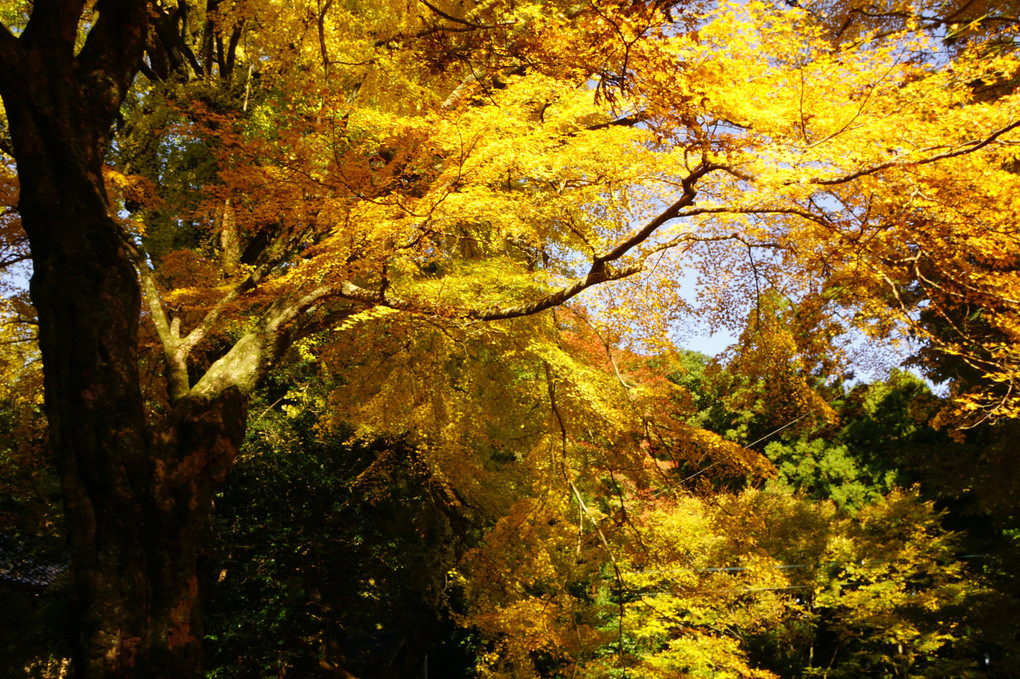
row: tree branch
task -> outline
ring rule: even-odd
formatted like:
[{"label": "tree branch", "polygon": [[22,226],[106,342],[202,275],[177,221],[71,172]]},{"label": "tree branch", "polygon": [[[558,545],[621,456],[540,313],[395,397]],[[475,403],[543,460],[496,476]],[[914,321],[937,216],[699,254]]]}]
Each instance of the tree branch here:
[{"label": "tree branch", "polygon": [[[144,0],[98,0],[96,6],[99,16],[95,21],[76,60],[76,74],[82,83],[94,89],[92,93],[104,106],[104,114],[112,117],[118,109],[142,61],[148,22],[148,3]],[[59,0],[48,0],[47,4],[54,2],[61,7],[65,5],[82,5],[81,0],[66,2]],[[72,50],[80,11],[74,15],[74,28],[71,34],[71,44]]]},{"label": "tree branch", "polygon": [[[661,213],[636,233],[605,254],[594,256],[588,274],[533,301],[507,307],[495,306],[484,308],[438,308],[420,304],[392,295],[387,289],[369,290],[348,281],[342,282],[339,293],[342,297],[368,304],[428,315],[457,317],[473,321],[495,321],[528,316],[561,305],[586,289],[602,283],[626,278],[644,270],[644,263],[647,253],[635,263],[621,267],[614,267],[609,263],[621,258],[646,240],[661,226],[680,215],[683,208],[693,204],[696,195],[695,184],[701,177],[721,167],[704,163],[682,181],[684,192],[680,199]],[[704,238],[700,240],[714,240],[733,239],[732,235]],[[660,251],[667,246],[661,246],[652,251]]]},{"label": "tree branch", "polygon": [[473,321],[495,321],[528,316],[561,305],[584,290],[601,283],[626,278],[643,270],[643,262],[625,267],[617,268],[602,264],[594,265],[587,275],[540,298],[531,302],[507,307],[495,306],[484,308],[445,308],[416,303],[391,294],[386,290],[368,290],[348,281],[342,283],[339,293],[342,297],[375,306],[381,306],[423,315],[453,317]]},{"label": "tree branch", "polygon": [[145,256],[129,238],[123,238],[124,246],[134,264],[140,280],[143,298],[147,305],[158,337],[162,346],[167,368],[168,391],[171,402],[176,402],[186,394],[189,388],[187,368],[187,358],[191,348],[183,349],[179,334],[179,322],[170,323],[162,306],[158,289]]},{"label": "tree branch", "polygon": [[[682,209],[692,204],[696,194],[695,185],[697,180],[719,167],[703,163],[682,182],[684,192],[680,199],[661,213],[635,234],[605,254],[594,257],[589,273],[530,302],[504,307],[497,305],[482,308],[442,307],[406,299],[393,294],[385,284],[377,289],[364,288],[351,281],[343,281],[338,287],[320,283],[311,291],[296,299],[283,298],[272,304],[255,325],[231,349],[228,353],[216,362],[187,394],[187,398],[212,398],[232,386],[247,392],[253,389],[271,362],[288,344],[286,325],[292,325],[299,315],[324,299],[335,296],[371,306],[380,306],[422,315],[474,321],[497,321],[532,315],[563,304],[585,290],[599,284],[625,278],[643,271],[646,255],[630,265],[617,267],[610,263],[621,258],[645,241],[661,226],[681,213]],[[244,288],[240,283],[210,311],[200,325],[181,342],[188,345],[201,339],[226,305]]]},{"label": "tree branch", "polygon": [[487,321],[504,320],[532,315],[563,304],[581,292],[596,285],[629,277],[644,270],[643,261],[629,266],[619,268],[606,265],[593,265],[592,269],[585,277],[577,279],[569,285],[562,287],[539,299],[528,303],[506,307],[495,306],[487,309],[464,311],[463,316],[472,320]]},{"label": "tree branch", "polygon": [[269,269],[264,265],[255,270],[247,277],[233,286],[205,315],[195,328],[190,331],[182,340],[182,345],[188,353],[206,337],[221,317],[224,312],[244,291],[252,289],[261,279],[266,272],[263,268]]},{"label": "tree branch", "polygon": [[420,0],[420,2],[433,12],[441,17],[450,21],[456,23],[475,29],[480,29],[484,30],[489,29],[496,28],[496,25],[487,25],[479,24],[455,17],[443,11],[426,0]]},{"label": "tree branch", "polygon": [[65,60],[69,63],[73,55],[80,16],[85,4],[85,0],[35,0],[28,24],[20,37],[26,49],[47,48],[54,51],[53,56],[60,60]]},{"label": "tree branch", "polygon": [[594,516],[590,512],[579,491],[571,478],[566,465],[568,438],[564,420],[557,404],[555,389],[551,367],[548,362],[543,362],[545,368],[547,388],[551,407],[561,433],[561,456],[559,462],[560,471],[569,488],[578,504],[579,511],[586,515],[597,533],[614,570],[618,589],[618,634],[618,653],[622,659],[623,653],[624,589],[624,583],[621,571],[609,542]]},{"label": "tree branch", "polygon": [[613,261],[622,257],[635,247],[645,241],[659,228],[667,222],[677,217],[682,209],[693,204],[697,192],[695,187],[697,180],[720,167],[702,162],[689,176],[682,180],[683,193],[679,199],[630,238],[621,243],[610,251],[602,255],[597,255],[594,259],[594,266]]},{"label": "tree branch", "polygon": [[445,111],[451,108],[461,101],[466,95],[471,84],[478,82],[486,73],[480,69],[472,72],[457,86],[443,102],[440,106],[440,110]]},{"label": "tree branch", "polygon": [[327,80],[329,75],[330,61],[326,41],[325,18],[332,4],[333,0],[325,0],[324,3],[320,1],[320,7],[318,13],[317,20],[318,36],[320,51],[323,66],[324,76]]},{"label": "tree branch", "polygon": [[163,349],[168,368],[168,386],[171,402],[176,402],[189,392],[190,387],[187,369],[187,361],[192,351],[205,339],[228,308],[242,293],[255,287],[272,267],[274,262],[263,263],[242,280],[238,282],[209,310],[198,324],[183,339],[180,334],[180,318],[168,319],[160,300],[160,295],[145,256],[133,242],[125,238],[124,243],[138,273],[144,298]]},{"label": "tree branch", "polygon": [[241,393],[250,394],[271,365],[287,348],[292,338],[288,328],[300,314],[336,292],[333,286],[321,284],[298,298],[286,297],[277,300],[265,311],[252,328],[245,333],[224,356],[217,360],[186,395],[185,400],[213,400],[228,389],[237,388]]},{"label": "tree branch", "polygon": [[185,59],[196,76],[203,76],[204,70],[194,53],[186,43],[184,36],[178,28],[178,24],[183,24],[186,20],[184,9],[186,5],[180,3],[172,13],[158,7],[159,15],[152,23],[152,29],[156,34],[170,63],[171,71],[183,71],[181,63],[181,56]]},{"label": "tree branch", "polygon": [[588,131],[594,131],[603,129],[607,129],[611,127],[632,127],[642,122],[646,121],[649,117],[647,113],[643,112],[637,112],[630,115],[594,125],[587,126],[585,129]]},{"label": "tree branch", "polygon": [[[986,138],[965,142],[953,150],[916,160],[900,160],[890,161],[866,168],[851,174],[828,179],[812,178],[807,183],[826,186],[848,183],[861,177],[877,173],[892,168],[903,168],[924,165],[959,156],[974,152],[990,144],[1006,133],[1020,127],[1020,121],[1016,121],[994,132]],[[788,186],[797,182],[787,182]]]}]

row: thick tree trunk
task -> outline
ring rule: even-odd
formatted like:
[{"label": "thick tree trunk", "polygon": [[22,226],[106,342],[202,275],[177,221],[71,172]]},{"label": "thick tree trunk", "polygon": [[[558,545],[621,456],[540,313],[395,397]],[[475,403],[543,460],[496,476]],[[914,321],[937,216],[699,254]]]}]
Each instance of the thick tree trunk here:
[{"label": "thick tree trunk", "polygon": [[213,493],[243,437],[245,398],[234,391],[210,401],[183,403],[164,425],[149,429],[137,373],[137,334],[141,302],[135,273],[119,239],[119,227],[109,218],[99,169],[77,161],[84,152],[61,139],[47,139],[46,155],[65,159],[20,171],[22,186],[20,211],[31,241],[34,264],[31,293],[39,315],[39,338],[45,369],[46,411],[62,481],[72,565],[72,585],[79,622],[75,667],[82,677],[188,677],[201,675],[201,628],[196,558]]},{"label": "thick tree trunk", "polygon": [[243,438],[246,397],[230,389],[199,400],[182,401],[167,418],[156,423],[146,412],[138,377],[139,284],[119,227],[110,215],[101,169],[112,121],[140,55],[145,26],[145,2],[106,0],[85,48],[72,57],[79,10],[72,3],[37,2],[32,22],[18,41],[9,34],[0,36],[0,83],[13,142],[21,190],[19,208],[30,241],[34,269],[30,292],[39,316],[39,339],[45,374],[45,401],[50,435],[62,482],[77,625],[74,665],[77,676],[90,679],[112,677],[201,677],[201,624],[196,559],[212,498]]},{"label": "thick tree trunk", "polygon": [[60,173],[43,172],[24,178],[20,209],[32,242],[35,266],[30,290],[39,315],[39,339],[45,367],[46,410],[63,486],[68,541],[72,560],[72,585],[79,621],[75,666],[81,677],[189,677],[201,675],[201,624],[196,560],[213,494],[243,438],[246,398],[234,390],[211,401],[186,401],[161,425],[147,422],[137,375],[137,326],[141,311],[136,276],[118,240],[117,227],[105,213],[99,177],[64,167]]}]

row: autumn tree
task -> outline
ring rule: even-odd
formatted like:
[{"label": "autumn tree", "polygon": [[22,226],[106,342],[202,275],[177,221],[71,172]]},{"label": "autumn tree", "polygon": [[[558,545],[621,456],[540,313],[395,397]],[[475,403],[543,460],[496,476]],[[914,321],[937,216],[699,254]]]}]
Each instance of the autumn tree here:
[{"label": "autumn tree", "polygon": [[[198,676],[201,665],[201,615],[196,563],[213,493],[228,472],[245,434],[247,404],[270,368],[298,348],[321,355],[323,363],[381,370],[356,413],[363,429],[416,429],[438,444],[455,441],[476,374],[451,369],[458,361],[429,358],[433,346],[477,340],[493,354],[515,352],[533,362],[513,383],[543,391],[562,411],[545,421],[555,436],[567,438],[570,405],[603,399],[558,350],[552,310],[570,301],[586,302],[630,341],[664,329],[686,308],[674,284],[693,261],[701,263],[719,313],[743,317],[745,301],[767,277],[788,298],[823,294],[869,313],[900,232],[868,220],[878,202],[905,216],[942,185],[967,193],[982,175],[1006,194],[1014,175],[998,173],[1017,125],[1014,96],[979,102],[966,83],[1015,71],[1013,56],[965,52],[946,70],[919,56],[939,47],[912,26],[834,46],[811,15],[795,7],[684,3],[417,3],[281,5],[272,2],[40,1],[8,5],[0,41],[0,83],[20,192],[16,209],[30,245],[49,434],[60,472],[80,629],[74,662],[81,676]],[[454,446],[439,458],[458,478],[471,482]]]},{"label": "autumn tree", "polygon": [[[939,514],[913,492],[895,491],[863,506],[854,517],[838,511],[833,502],[811,500],[787,493],[750,490],[701,498],[690,494],[624,494],[628,519],[620,520],[621,506],[593,511],[594,522],[581,526],[570,520],[571,508],[535,498],[522,499],[510,514],[487,533],[485,542],[460,565],[471,604],[467,618],[489,641],[478,658],[480,677],[555,676],[559,673],[585,677],[623,676],[775,677],[893,675],[918,677],[981,676],[976,660],[1007,636],[979,625],[990,602],[1003,601],[959,554],[959,537],[939,526]],[[1016,669],[1007,657],[996,658],[1004,677]]]},{"label": "autumn tree", "polygon": [[[876,277],[871,313],[910,327],[916,364],[934,381],[951,383],[956,397],[939,416],[939,421],[962,428],[1012,419],[1017,357],[1008,348],[1015,344],[1016,300],[1015,231],[1011,227],[1014,205],[1000,194],[1000,179],[1011,184],[1016,167],[1011,153],[974,155],[968,168],[945,173],[948,167],[915,170],[901,187],[906,191],[866,191],[869,210],[860,217],[871,231],[896,229],[899,233],[893,249],[880,256],[872,252]],[[908,29],[929,35],[937,44],[937,54],[928,57],[966,80],[972,100],[990,104],[1003,103],[1015,93],[1016,83],[1013,69],[989,71],[978,77],[966,78],[966,55],[976,55],[988,62],[1015,54],[1016,8],[980,2],[906,3],[897,1],[863,2],[835,0],[812,4],[807,10],[819,18],[832,42],[851,42]],[[883,303],[892,309],[878,310]]]}]

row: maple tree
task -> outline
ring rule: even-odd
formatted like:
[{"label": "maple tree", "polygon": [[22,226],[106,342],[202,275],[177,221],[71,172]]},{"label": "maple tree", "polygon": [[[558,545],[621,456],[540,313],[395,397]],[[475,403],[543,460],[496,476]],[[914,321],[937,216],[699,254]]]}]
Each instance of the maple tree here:
[{"label": "maple tree", "polygon": [[[940,527],[938,514],[912,492],[895,491],[863,507],[855,516],[839,513],[834,504],[751,489],[712,497],[630,494],[592,511],[591,524],[570,519],[576,508],[539,498],[523,499],[487,533],[486,541],[459,566],[471,605],[466,620],[483,633],[490,643],[478,657],[480,677],[555,676],[698,676],[755,677],[887,674],[907,676],[979,676],[973,660],[987,633],[975,625],[980,611],[995,596],[958,556],[958,537]],[[625,504],[628,520],[619,519]]]},{"label": "maple tree", "polygon": [[[1009,93],[987,102],[969,85],[976,80],[1007,81],[1017,69],[1015,54],[968,47],[953,55],[952,68],[937,68],[939,43],[915,23],[834,43],[809,11],[757,3],[367,3],[284,6],[270,2],[41,1],[7,4],[0,39],[0,83],[19,189],[17,209],[30,249],[50,439],[61,476],[81,633],[74,661],[81,676],[196,676],[201,666],[201,613],[196,561],[213,495],[238,454],[251,396],[272,366],[300,349],[365,385],[348,412],[361,432],[419,430],[450,487],[470,488],[478,480],[464,453],[517,427],[531,432],[507,448],[566,451],[566,440],[623,439],[645,395],[577,362],[559,343],[554,310],[568,302],[589,306],[625,342],[660,333],[689,308],[675,284],[692,265],[711,281],[705,302],[724,318],[741,319],[760,288],[771,287],[820,314],[842,303],[879,334],[917,319],[897,271],[920,271],[922,249],[960,289],[1003,301],[992,320],[1000,333],[1012,332],[1015,274],[973,260],[985,252],[994,263],[1010,238],[1011,161],[1017,98]],[[555,416],[518,407],[490,429],[480,426],[472,389],[497,373],[522,403],[549,403]],[[984,368],[992,380],[1009,381],[1012,346],[1004,343]],[[1012,396],[981,392],[969,402],[1000,415],[1011,413]],[[582,495],[565,465],[557,471],[580,504]],[[956,195],[967,197],[966,208],[944,209]]]},{"label": "maple tree", "polygon": [[[881,255],[874,253],[883,264],[875,267],[876,282],[883,292],[873,296],[872,313],[905,324],[916,341],[916,365],[937,382],[951,382],[956,402],[939,415],[937,421],[966,429],[987,422],[1005,421],[1014,417],[1016,293],[1015,238],[1011,199],[999,191],[1008,191],[1016,168],[1010,152],[997,155],[977,154],[962,168],[941,167],[911,174],[900,187],[907,194],[875,192],[869,196],[869,211],[862,219],[876,229],[897,231],[895,243]],[[939,37],[943,50],[937,61],[951,70],[959,66],[958,56],[969,52],[990,60],[1015,53],[1016,19],[1003,7],[981,2],[919,3],[882,2],[865,4],[838,1],[815,4],[810,10],[828,25],[834,40],[854,40],[870,33],[886,34],[908,27]],[[1015,75],[1008,69],[967,80],[973,99],[991,105],[1015,92]],[[884,301],[892,310],[877,310]]]}]

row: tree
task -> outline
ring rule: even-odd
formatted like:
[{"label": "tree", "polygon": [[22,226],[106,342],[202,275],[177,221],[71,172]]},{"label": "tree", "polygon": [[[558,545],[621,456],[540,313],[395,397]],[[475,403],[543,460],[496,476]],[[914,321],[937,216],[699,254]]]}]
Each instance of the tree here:
[{"label": "tree", "polygon": [[[8,11],[12,29],[0,31],[0,83],[20,189],[18,213],[30,244],[49,433],[61,477],[80,633],[74,661],[81,676],[197,676],[201,666],[201,617],[196,562],[213,494],[238,454],[252,392],[297,343],[323,335],[324,354],[355,363],[373,353],[373,337],[446,335],[451,343],[482,334],[499,350],[549,357],[555,341],[547,312],[593,288],[623,280],[598,307],[632,336],[642,324],[662,328],[679,303],[669,284],[701,244],[735,260],[748,288],[790,264],[797,274],[785,287],[804,291],[836,269],[852,288],[859,218],[871,192],[901,189],[919,167],[959,173],[972,162],[988,168],[1016,123],[1010,97],[991,107],[975,103],[959,80],[1015,68],[1010,58],[961,57],[950,76],[914,56],[931,45],[909,28],[865,43],[831,46],[808,14],[793,8],[643,2],[574,7],[571,3],[316,4],[314,10],[263,2],[166,5],[142,0],[42,1]],[[448,435],[461,419],[442,399],[466,385],[430,381],[419,378],[387,392],[407,407],[361,413],[373,426],[410,427],[428,404]],[[544,363],[554,382],[570,365]],[[350,331],[365,322],[378,336]]]},{"label": "tree", "polygon": [[[908,173],[899,190],[868,192],[866,213],[861,213],[862,232],[897,230],[897,237],[891,241],[880,238],[862,245],[871,252],[863,258],[874,260],[873,301],[867,313],[908,327],[915,364],[933,381],[950,383],[955,395],[936,421],[961,429],[1015,418],[1017,361],[1015,350],[1017,268],[1014,254],[1016,239],[1011,198],[999,192],[1015,181],[1016,163],[1011,153],[971,156],[966,169],[944,172],[949,166]],[[894,0],[863,4],[839,0],[815,3],[808,9],[826,25],[832,41],[854,41],[911,28],[938,39],[941,59],[956,69],[961,55],[976,54],[989,63],[1017,52],[1013,36],[1017,22],[1010,8],[978,2],[904,3]],[[1017,87],[1015,69],[1007,68],[969,79],[964,69],[956,74],[966,80],[974,101],[1007,106]]]},{"label": "tree", "polygon": [[626,494],[627,521],[599,512],[597,525],[579,535],[567,508],[533,498],[522,499],[514,511],[487,533],[485,543],[463,563],[470,605],[468,620],[480,629],[491,646],[479,656],[479,676],[498,677],[575,675],[581,677],[739,676],[772,679],[776,677],[889,675],[917,677],[980,676],[975,660],[992,648],[997,632],[979,626],[985,607],[1003,602],[959,557],[958,537],[940,527],[938,513],[914,493],[897,490],[862,507],[857,517],[838,512],[833,502],[809,500],[786,493],[747,489],[702,499],[689,494]]},{"label": "tree", "polygon": [[346,442],[350,432],[326,433],[316,429],[316,416],[308,409],[293,405],[279,412],[260,399],[260,418],[250,426],[246,444],[217,498],[213,526],[215,547],[205,559],[212,567],[211,595],[205,606],[208,675],[226,677],[260,677],[295,673],[305,676],[338,676],[343,670],[359,677],[412,677],[428,658],[431,673],[437,673],[440,661],[430,647],[454,629],[447,600],[457,595],[447,575],[464,549],[466,517],[444,506],[443,483],[429,476],[427,465],[406,441],[382,440],[352,445]]}]

